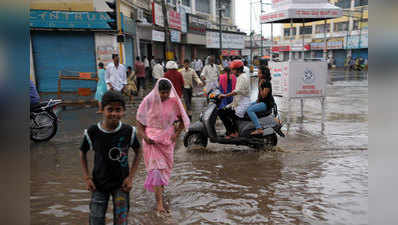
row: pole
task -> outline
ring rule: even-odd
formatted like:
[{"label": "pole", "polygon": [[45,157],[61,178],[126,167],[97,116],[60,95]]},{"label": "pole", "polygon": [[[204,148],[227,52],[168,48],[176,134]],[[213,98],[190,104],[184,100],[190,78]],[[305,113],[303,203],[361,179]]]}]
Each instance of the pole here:
[{"label": "pole", "polygon": [[270,60],[271,61],[273,61],[273,44],[274,40],[273,33],[273,23],[271,23],[271,48],[270,55],[271,53]]},{"label": "pole", "polygon": [[[121,19],[120,12],[120,0],[116,0],[116,10],[117,14],[116,17],[117,21],[117,25],[118,35],[122,35]],[[119,42],[119,56],[120,64],[123,64],[123,46],[121,42]]]},{"label": "pole", "polygon": [[165,61],[169,60],[169,57],[168,57],[172,48],[171,47],[171,43],[169,31],[168,24],[167,7],[166,0],[163,0],[162,3],[162,10],[164,19],[164,23],[165,41],[166,45],[165,46]]},{"label": "pole", "polygon": [[292,61],[293,54],[292,49],[292,41],[294,40],[293,33],[293,19],[291,19],[290,22],[290,42],[289,57],[289,61]]},{"label": "pole", "polygon": [[[304,33],[303,31],[302,40],[302,44],[303,48],[302,55],[302,59],[304,62],[305,56],[305,46],[304,48],[305,44]],[[303,21],[302,26],[304,30],[305,23],[304,22],[304,18]]]},{"label": "pole", "polygon": [[222,49],[223,51],[222,44],[222,16],[221,1],[218,2],[219,14],[219,37],[220,53],[220,58],[222,64]]},{"label": "pole", "polygon": [[250,60],[252,66],[253,63],[253,39],[252,24],[252,0],[250,0]]},{"label": "pole", "polygon": [[327,20],[324,20],[324,49],[323,54],[323,58],[326,62],[327,56],[327,35],[326,30]]},{"label": "pole", "polygon": [[[261,54],[259,55],[263,56],[264,55],[263,52],[263,36],[262,23],[260,23],[260,28],[261,36],[260,34],[261,40]],[[263,12],[263,2],[264,1],[260,0],[261,14],[262,16]]]},{"label": "pole", "polygon": [[358,48],[360,51],[361,45],[362,28],[363,14],[363,9],[364,9],[362,6],[361,11],[361,15],[359,23],[359,35]]}]

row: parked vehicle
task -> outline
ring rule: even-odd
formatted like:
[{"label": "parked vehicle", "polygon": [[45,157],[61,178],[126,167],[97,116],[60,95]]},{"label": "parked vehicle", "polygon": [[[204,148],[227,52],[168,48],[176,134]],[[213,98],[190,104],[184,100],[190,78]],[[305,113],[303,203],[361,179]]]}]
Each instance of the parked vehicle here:
[{"label": "parked vehicle", "polygon": [[39,103],[31,108],[30,113],[30,136],[31,140],[38,142],[47,141],[49,140],[56,134],[58,125],[58,119],[55,110],[56,106],[62,103],[62,100],[52,100]]}]

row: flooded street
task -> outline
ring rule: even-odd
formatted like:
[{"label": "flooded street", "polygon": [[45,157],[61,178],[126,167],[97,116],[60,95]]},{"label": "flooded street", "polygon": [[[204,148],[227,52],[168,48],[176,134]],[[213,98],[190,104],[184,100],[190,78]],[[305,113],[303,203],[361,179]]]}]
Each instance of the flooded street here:
[{"label": "flooded street", "polygon": [[[278,147],[276,151],[254,151],[250,148],[213,144],[209,144],[206,150],[202,151],[187,152],[180,139],[175,151],[175,163],[170,182],[166,190],[167,199],[171,209],[171,217],[164,219],[157,217],[154,212],[155,204],[154,194],[145,191],[144,184],[146,173],[142,160],[131,191],[129,223],[150,225],[173,224],[308,224],[355,225],[368,224],[368,84],[363,75],[332,73],[333,84],[328,85],[326,120],[323,128],[321,124],[321,106],[319,100],[306,100],[304,104],[304,118],[300,117],[300,102],[295,100],[290,115],[291,123],[287,137],[278,139]],[[57,135],[47,143],[31,143],[31,225],[55,224],[88,224],[90,193],[86,190],[79,159],[79,149],[84,129],[100,120],[100,116],[95,113],[97,108],[84,108],[80,109],[68,109],[60,114],[61,119]],[[124,122],[133,123],[137,104],[128,108]],[[198,112],[203,109],[205,98],[194,98],[194,108]],[[286,119],[287,103],[278,99],[278,105],[283,119]],[[113,224],[111,203],[108,209],[107,224]],[[92,167],[93,154],[91,151],[88,156]],[[130,160],[135,156],[131,150]],[[194,121],[199,119],[196,113]]]}]

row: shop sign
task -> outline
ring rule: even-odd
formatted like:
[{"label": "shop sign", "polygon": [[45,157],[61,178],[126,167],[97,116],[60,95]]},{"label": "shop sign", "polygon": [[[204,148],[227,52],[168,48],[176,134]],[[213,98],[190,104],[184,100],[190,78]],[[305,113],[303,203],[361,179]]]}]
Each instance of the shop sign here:
[{"label": "shop sign", "polygon": [[239,50],[223,50],[222,53],[223,56],[239,56],[240,54],[239,55]]},{"label": "shop sign", "polygon": [[246,56],[250,55],[250,49],[242,49],[241,52],[242,56]]},{"label": "shop sign", "polygon": [[114,21],[108,16],[106,12],[80,12],[60,11],[38,10],[30,10],[30,18],[29,16],[30,27],[35,28],[52,28],[75,29],[102,29],[111,30],[111,27],[107,24]]},{"label": "shop sign", "polygon": [[183,33],[187,33],[188,26],[187,23],[187,16],[186,9],[184,7],[180,6],[180,10],[181,22],[181,30]]},{"label": "shop sign", "polygon": [[152,30],[152,39],[153,41],[164,42],[165,40],[165,36],[164,32],[159,31],[155,30]]},{"label": "shop sign", "polygon": [[172,10],[169,10],[168,13],[168,18],[169,28],[179,30],[181,30],[181,18],[180,14],[176,11]]},{"label": "shop sign", "polygon": [[263,15],[260,16],[260,24],[265,23],[277,20],[288,18],[288,12],[289,11],[285,10],[283,11],[282,11],[270,13]]},{"label": "shop sign", "polygon": [[136,33],[136,23],[130,18],[126,16],[124,16],[123,19],[124,23],[123,24],[123,28],[122,30],[127,33],[133,35],[137,34]]},{"label": "shop sign", "polygon": [[273,46],[272,49],[273,52],[286,52],[290,51],[290,46]]},{"label": "shop sign", "polygon": [[156,26],[157,25],[161,27],[164,27],[164,18],[162,8],[160,4],[153,2],[152,3],[152,8],[153,22]]},{"label": "shop sign", "polygon": [[327,45],[328,49],[343,49],[344,45],[343,46],[344,38],[334,38],[329,40],[328,39]]},{"label": "shop sign", "polygon": [[206,34],[207,20],[201,18],[193,15],[192,14],[188,14],[188,30],[190,33],[194,33],[204,35]]},{"label": "shop sign", "polygon": [[181,41],[181,32],[176,30],[170,30],[171,42],[178,43],[182,42]]},{"label": "shop sign", "polygon": [[[245,35],[229,33],[222,33],[222,47],[228,49],[244,49],[245,47],[245,40],[244,42]],[[209,48],[220,48],[219,39],[219,34],[220,33],[216,32],[207,31],[206,34],[206,47]]]},{"label": "shop sign", "polygon": [[351,36],[344,38],[346,39],[344,44],[348,45],[345,47],[348,49],[355,49],[364,48],[368,48],[368,34],[365,34],[361,36],[361,40],[359,37],[360,37],[359,35]]}]

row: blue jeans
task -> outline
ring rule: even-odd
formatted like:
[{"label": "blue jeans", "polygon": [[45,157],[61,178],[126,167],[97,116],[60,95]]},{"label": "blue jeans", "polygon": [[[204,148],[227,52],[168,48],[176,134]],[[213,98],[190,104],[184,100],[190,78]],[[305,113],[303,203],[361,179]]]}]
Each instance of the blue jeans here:
[{"label": "blue jeans", "polygon": [[129,193],[124,192],[120,189],[117,189],[111,192],[105,192],[95,191],[92,193],[90,206],[90,210],[89,225],[105,225],[105,216],[107,209],[110,195],[112,195],[113,205],[113,211],[114,225],[128,225],[127,219],[129,210]]},{"label": "blue jeans", "polygon": [[257,129],[258,129],[262,128],[259,122],[258,118],[256,114],[256,112],[260,112],[268,110],[266,104],[262,102],[258,103],[253,101],[247,110],[247,113],[249,117],[253,122],[256,128]]}]

